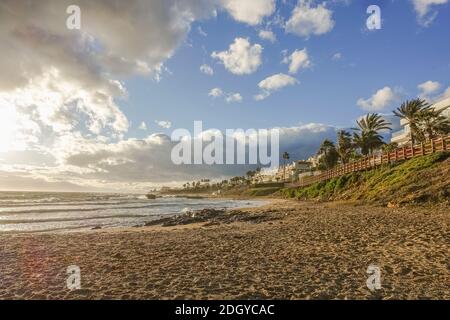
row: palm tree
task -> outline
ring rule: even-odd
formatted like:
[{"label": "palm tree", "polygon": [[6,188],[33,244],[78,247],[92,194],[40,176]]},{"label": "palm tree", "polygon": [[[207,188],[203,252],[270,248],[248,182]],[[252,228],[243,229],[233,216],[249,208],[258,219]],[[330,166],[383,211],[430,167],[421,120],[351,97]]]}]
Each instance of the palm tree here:
[{"label": "palm tree", "polygon": [[337,151],[341,160],[342,163],[344,164],[348,163],[349,160],[353,151],[353,147],[351,135],[350,133],[344,130],[339,130],[337,136],[337,143],[338,141]]},{"label": "palm tree", "polygon": [[431,112],[431,107],[429,103],[422,99],[416,99],[402,103],[400,107],[393,111],[394,115],[398,117],[407,121],[409,126],[410,132],[410,140],[413,145],[418,140],[422,142],[425,138],[423,131],[421,131],[420,127],[421,117],[423,120],[423,117]]},{"label": "palm tree", "polygon": [[288,152],[284,152],[282,158],[283,156],[283,165],[284,163],[283,170],[283,181],[287,180],[286,179],[286,161],[290,159],[290,156]]},{"label": "palm tree", "polygon": [[317,154],[321,157],[320,158],[319,163],[320,161],[319,167],[323,169],[330,169],[336,165],[338,161],[339,157],[339,155],[334,144],[334,143],[327,139],[325,139],[320,146]]},{"label": "palm tree", "polygon": [[357,121],[358,128],[355,129],[364,132],[370,132],[368,131],[378,132],[382,130],[391,130],[391,123],[387,122],[382,116],[376,113],[371,113],[373,114],[368,114],[364,117],[358,120]]},{"label": "palm tree", "polygon": [[425,135],[427,139],[432,139],[441,134],[444,135],[450,133],[450,119],[442,115],[441,114],[443,110],[438,111],[431,109],[427,110],[423,110],[419,115],[419,127],[422,131],[421,136],[425,137]]},{"label": "palm tree", "polygon": [[355,130],[353,139],[355,144],[360,150],[363,155],[369,155],[373,153],[374,149],[381,147],[384,143],[383,139],[379,132],[383,130],[391,130],[391,123],[387,122],[382,116],[376,113],[368,114],[364,117],[357,121],[357,128],[353,128],[354,132]]}]

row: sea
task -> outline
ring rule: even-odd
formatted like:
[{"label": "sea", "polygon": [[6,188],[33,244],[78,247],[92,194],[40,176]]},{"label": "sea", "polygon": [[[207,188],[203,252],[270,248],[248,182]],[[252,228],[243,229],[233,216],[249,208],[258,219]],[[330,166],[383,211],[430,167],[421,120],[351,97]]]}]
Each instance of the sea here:
[{"label": "sea", "polygon": [[16,232],[67,232],[81,230],[89,230],[95,228],[108,228],[129,227],[141,225],[149,221],[179,214],[186,212],[210,208],[220,209],[254,207],[262,205],[266,201],[256,200],[238,200],[165,196],[151,200],[144,195],[128,194],[84,193],[54,192],[0,192],[0,233]]}]

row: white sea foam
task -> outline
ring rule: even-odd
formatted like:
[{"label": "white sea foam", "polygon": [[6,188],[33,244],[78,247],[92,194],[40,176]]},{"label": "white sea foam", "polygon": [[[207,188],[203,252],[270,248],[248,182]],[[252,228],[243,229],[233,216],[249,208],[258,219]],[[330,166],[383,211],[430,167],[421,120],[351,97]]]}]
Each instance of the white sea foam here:
[{"label": "white sea foam", "polygon": [[163,197],[153,200],[149,200],[143,195],[80,193],[49,193],[27,192],[0,192],[0,232],[29,232],[62,230],[63,231],[85,229],[96,227],[106,228],[111,227],[126,227],[140,225],[156,218],[190,212],[207,208],[229,208],[257,206],[265,202],[259,201],[243,201],[212,199],[190,199],[175,197]]}]

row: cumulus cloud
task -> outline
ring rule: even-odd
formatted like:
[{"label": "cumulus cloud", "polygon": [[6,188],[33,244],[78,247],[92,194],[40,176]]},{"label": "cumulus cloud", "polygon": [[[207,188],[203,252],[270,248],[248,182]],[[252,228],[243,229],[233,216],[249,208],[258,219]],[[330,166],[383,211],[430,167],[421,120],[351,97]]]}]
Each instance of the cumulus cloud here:
[{"label": "cumulus cloud", "polygon": [[241,94],[239,93],[227,93],[223,92],[223,90],[219,88],[212,88],[208,94],[209,97],[215,98],[224,97],[226,102],[229,103],[242,102],[243,98]]},{"label": "cumulus cloud", "polygon": [[[143,191],[153,186],[201,178],[227,177],[245,172],[248,167],[228,166],[175,166],[169,158],[173,143],[167,135],[152,135],[144,139],[124,138],[129,126],[129,121],[118,105],[119,100],[127,97],[127,91],[123,86],[123,80],[134,75],[161,77],[165,61],[175,54],[176,49],[182,44],[193,22],[212,17],[225,5],[220,0],[156,0],[102,1],[76,0],[82,9],[82,32],[65,29],[67,6],[75,2],[68,0],[13,1],[3,0],[0,12],[0,40],[3,45],[0,54],[0,117],[1,130],[0,146],[7,146],[6,142],[12,142],[5,150],[0,150],[0,188],[5,189],[75,190],[80,191],[94,190]],[[304,155],[316,148],[324,136],[332,132],[332,128],[286,129],[282,137],[293,143],[299,140],[298,154]],[[249,44],[249,54],[238,57],[246,61],[243,65],[235,64],[244,74],[256,70],[260,64],[262,47]],[[226,8],[234,19],[254,25],[272,13],[274,9],[256,9],[253,18],[233,11],[229,1]],[[162,127],[170,127],[169,120]]]},{"label": "cumulus cloud", "polygon": [[159,120],[155,120],[155,123],[162,128],[167,129],[171,128],[172,124],[170,121]]},{"label": "cumulus cloud", "polygon": [[260,30],[258,34],[261,39],[266,40],[267,40],[273,43],[276,42],[276,37],[275,33],[269,30]]},{"label": "cumulus cloud", "polygon": [[[151,188],[163,185],[175,185],[195,179],[207,178],[214,179],[242,175],[248,170],[257,166],[245,165],[175,165],[171,160],[171,151],[175,144],[166,134],[154,134],[142,139],[129,139],[111,143],[86,139],[80,136],[76,137],[70,136],[64,144],[71,146],[64,155],[64,165],[55,167],[46,165],[8,166],[0,166],[0,187],[27,190],[34,186],[42,190],[70,190],[83,191],[92,190],[115,191],[131,191],[144,192]],[[335,139],[336,127],[321,124],[311,123],[290,127],[283,127],[277,128],[280,133],[280,150],[290,150],[291,159],[305,159],[314,154],[323,139]],[[206,130],[199,135],[206,145],[211,130]],[[244,143],[239,135],[235,135],[236,142]]]},{"label": "cumulus cloud", "polygon": [[334,28],[335,22],[332,16],[332,11],[326,8],[324,4],[320,4],[314,7],[309,0],[299,0],[299,1],[293,11],[291,16],[285,25],[286,32],[295,34],[301,37],[307,38],[313,35],[321,35],[329,32]]},{"label": "cumulus cloud", "polygon": [[312,62],[310,61],[308,53],[306,48],[305,48],[301,50],[295,50],[291,55],[287,56],[283,59],[283,63],[288,64],[289,64],[289,73],[294,74],[295,74],[301,69],[306,69],[311,67],[312,66]]},{"label": "cumulus cloud", "polygon": [[164,69],[164,62],[171,57],[187,35],[193,22],[215,16],[217,10],[224,6],[217,0],[133,0],[122,2],[78,0],[76,4],[82,8],[82,31],[66,29],[66,8],[74,2],[67,0],[19,1],[3,0],[0,15],[0,42],[5,44],[0,51],[0,90],[2,110],[11,109],[15,119],[13,145],[17,148],[43,148],[43,143],[50,145],[58,142],[62,135],[78,134],[95,139],[121,139],[129,126],[128,120],[117,104],[117,99],[126,98],[127,92],[121,81],[128,76],[145,74],[159,80]]},{"label": "cumulus cloud", "polygon": [[430,99],[430,95],[434,94],[441,88],[441,84],[439,82],[428,80],[430,81],[427,81],[418,85],[417,87],[419,91],[419,97],[426,99]]},{"label": "cumulus cloud", "polygon": [[436,81],[432,81],[430,80],[425,82],[418,85],[417,87],[419,91],[419,97],[426,100],[431,103],[435,103],[445,99],[450,98],[450,87],[447,88],[442,91],[441,92],[442,84]]},{"label": "cumulus cloud", "polygon": [[1,110],[10,109],[14,116],[15,135],[10,141],[22,141],[16,145],[27,144],[22,147],[36,148],[41,146],[45,143],[50,143],[57,140],[61,135],[70,134],[81,131],[91,135],[100,135],[107,134],[112,137],[118,137],[129,129],[129,121],[116,104],[112,96],[97,88],[82,88],[77,84],[65,81],[57,71],[52,70],[41,77],[37,77],[27,85],[11,91],[0,91],[0,102]]},{"label": "cumulus cloud", "polygon": [[272,15],[276,9],[275,0],[254,0],[250,1],[234,0],[221,0],[222,5],[230,14],[235,20],[246,23],[250,25],[257,25],[261,23],[265,17]]},{"label": "cumulus cloud", "polygon": [[240,93],[230,93],[225,99],[227,103],[242,102],[243,99]]},{"label": "cumulus cloud", "polygon": [[210,96],[214,98],[220,97],[224,94],[223,93],[222,89],[218,88],[213,88],[213,90],[212,88],[208,94],[208,96]]},{"label": "cumulus cloud", "polygon": [[277,91],[287,86],[291,86],[300,83],[296,79],[291,76],[281,73],[267,77],[258,84],[258,87],[262,90],[261,93],[255,96],[254,99],[258,101],[263,100],[270,96],[274,91]]},{"label": "cumulus cloud", "polygon": [[430,25],[434,20],[438,14],[437,10],[433,9],[435,6],[440,5],[447,4],[449,0],[412,0],[414,7],[415,10],[417,14],[418,23],[426,27]]},{"label": "cumulus cloud", "polygon": [[208,65],[204,64],[200,66],[200,71],[205,74],[210,76],[214,74],[214,70]]},{"label": "cumulus cloud", "polygon": [[397,91],[387,86],[381,89],[380,89],[369,98],[365,99],[362,98],[358,99],[357,104],[359,106],[363,109],[367,111],[374,112],[378,112],[383,110],[399,99],[399,95]]},{"label": "cumulus cloud", "polygon": [[198,1],[160,0],[151,1],[135,0],[119,2],[78,0],[77,4],[82,8],[82,31],[66,29],[66,8],[74,2],[67,0],[56,1],[42,0],[38,2],[2,0],[0,15],[0,42],[5,44],[0,51],[0,102],[4,108],[12,109],[15,116],[14,133],[14,144],[22,149],[45,148],[57,153],[56,147],[63,137],[80,135],[94,139],[120,140],[129,127],[128,120],[117,104],[117,99],[126,98],[127,92],[120,80],[132,75],[149,75],[158,78],[164,69],[163,63],[172,56],[188,32],[193,21],[213,16],[216,9],[215,1],[203,0]]},{"label": "cumulus cloud", "polygon": [[298,82],[296,79],[290,76],[285,74],[280,73],[275,75],[274,75],[267,78],[261,81],[258,85],[261,89],[271,91],[275,91],[280,89],[286,86],[293,85],[297,84]]},{"label": "cumulus cloud", "polygon": [[262,62],[262,55],[263,47],[258,44],[251,45],[248,39],[242,38],[236,38],[232,44],[230,45],[228,50],[220,52],[212,52],[212,58],[220,60],[224,65],[227,70],[232,73],[237,75],[241,75],[250,74],[256,71]]},{"label": "cumulus cloud", "polygon": [[96,1],[80,0],[76,2],[82,9],[82,33],[65,28],[67,18],[66,9],[74,1],[64,0],[58,1],[44,0],[37,2],[21,2],[4,0],[2,4],[0,40],[10,45],[4,47],[1,53],[0,66],[2,73],[0,80],[0,87],[14,87],[26,84],[30,78],[41,75],[50,66],[57,68],[63,77],[73,79],[84,84],[101,84],[109,88],[109,75],[146,74],[158,74],[164,61],[172,55],[190,29],[190,24],[195,20],[212,16],[215,9],[211,1],[203,0],[199,1],[157,0],[153,1],[133,0],[111,4],[106,1]]}]

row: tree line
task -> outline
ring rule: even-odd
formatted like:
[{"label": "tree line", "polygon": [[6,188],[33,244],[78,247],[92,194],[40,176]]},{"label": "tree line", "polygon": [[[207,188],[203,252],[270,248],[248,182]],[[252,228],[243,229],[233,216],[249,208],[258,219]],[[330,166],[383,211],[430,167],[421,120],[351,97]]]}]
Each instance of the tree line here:
[{"label": "tree line", "polygon": [[[327,138],[322,142],[317,152],[319,159],[318,170],[325,170],[330,169],[340,163],[345,164],[356,159],[371,155],[380,151],[387,152],[395,150],[399,146],[395,143],[386,143],[383,139],[381,132],[388,130],[392,130],[391,126],[392,124],[385,120],[382,115],[375,113],[370,113],[356,121],[356,126],[349,131],[345,130],[338,130],[337,135],[336,144]],[[425,142],[440,135],[445,135],[450,133],[450,119],[442,114],[442,110],[435,110],[427,101],[420,99],[414,99],[401,104],[393,113],[397,117],[406,121],[410,128],[409,135],[410,143],[414,144],[420,142]]]}]

